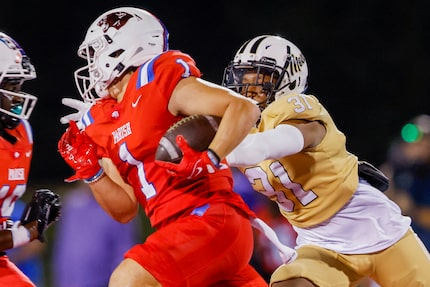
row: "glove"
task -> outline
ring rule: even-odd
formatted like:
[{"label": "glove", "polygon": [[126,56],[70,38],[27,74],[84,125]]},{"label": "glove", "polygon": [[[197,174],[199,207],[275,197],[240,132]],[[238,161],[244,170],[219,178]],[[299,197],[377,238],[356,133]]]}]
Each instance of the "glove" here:
[{"label": "glove", "polygon": [[40,189],[35,191],[31,200],[26,206],[20,220],[22,226],[28,223],[33,221],[37,221],[38,238],[41,242],[45,242],[44,234],[48,227],[53,223],[59,220],[61,213],[61,204],[59,195],[54,193],[48,189]]},{"label": "glove", "polygon": [[63,98],[62,100],[62,104],[71,108],[77,110],[77,112],[69,114],[60,118],[60,122],[63,124],[67,124],[71,121],[75,121],[76,122],[79,129],[82,130],[86,127],[84,125],[82,122],[82,118],[85,113],[89,110],[92,104],[90,103],[75,99],[69,98]]},{"label": "glove", "polygon": [[183,156],[181,160],[178,164],[156,160],[155,163],[160,166],[165,168],[171,173],[175,175],[185,176],[188,179],[194,179],[200,177],[209,173],[214,173],[218,168],[220,160],[216,153],[209,149],[203,152],[197,151],[191,148],[188,144],[185,139],[181,134],[176,137],[176,142],[179,148],[181,149]]},{"label": "glove", "polygon": [[6,218],[2,218],[0,224],[0,230],[6,230],[11,228],[14,224],[15,223],[11,220]]},{"label": "glove", "polygon": [[58,143],[58,148],[59,152],[68,165],[76,171],[75,175],[70,177],[65,180],[67,182],[71,182],[82,179],[88,182],[93,182],[95,177],[99,177],[103,174],[103,170],[98,162],[97,147],[95,143],[88,137],[84,131],[80,131],[75,121],[69,121],[69,127],[63,135]]},{"label": "glove", "polygon": [[387,190],[389,186],[389,178],[378,169],[371,164],[365,161],[359,161],[358,164],[358,175],[366,180],[369,184],[383,192]]}]

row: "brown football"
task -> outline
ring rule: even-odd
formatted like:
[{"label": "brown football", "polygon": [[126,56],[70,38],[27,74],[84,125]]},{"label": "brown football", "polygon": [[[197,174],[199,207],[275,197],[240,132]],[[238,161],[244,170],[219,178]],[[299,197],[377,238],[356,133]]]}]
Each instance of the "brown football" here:
[{"label": "brown football", "polygon": [[196,150],[201,151],[206,150],[217,132],[221,117],[206,115],[192,115],[182,119],[169,128],[161,139],[156,152],[155,159],[168,162],[178,163],[182,158],[182,153],[176,143],[176,135],[183,135],[190,147]]}]

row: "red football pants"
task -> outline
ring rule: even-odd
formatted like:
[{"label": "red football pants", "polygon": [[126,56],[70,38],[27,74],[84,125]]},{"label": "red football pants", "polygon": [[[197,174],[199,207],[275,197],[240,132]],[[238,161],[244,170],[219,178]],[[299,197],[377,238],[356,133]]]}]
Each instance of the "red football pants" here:
[{"label": "red football pants", "polygon": [[9,259],[5,254],[4,256],[0,256],[0,286],[26,287],[36,287],[26,275],[13,263]]},{"label": "red football pants", "polygon": [[164,287],[177,286],[220,286],[227,287],[246,286],[259,287],[268,285],[249,263],[253,250],[253,232],[249,219],[238,213],[236,209],[226,204],[220,203],[214,203],[197,209],[188,216],[182,218],[156,231],[147,238],[146,242],[135,246],[126,253],[126,257],[135,260],[154,276]]}]

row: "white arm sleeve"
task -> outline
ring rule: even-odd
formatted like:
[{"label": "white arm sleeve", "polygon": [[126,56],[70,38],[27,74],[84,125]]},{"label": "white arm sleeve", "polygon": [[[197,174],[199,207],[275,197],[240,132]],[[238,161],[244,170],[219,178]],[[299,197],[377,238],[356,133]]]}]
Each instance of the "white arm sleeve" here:
[{"label": "white arm sleeve", "polygon": [[259,218],[251,218],[251,223],[253,227],[261,231],[266,237],[268,239],[278,248],[279,254],[282,260],[285,264],[289,263],[293,261],[297,258],[297,252],[293,249],[281,243],[277,235],[273,229],[265,222]]},{"label": "white arm sleeve", "polygon": [[304,146],[304,139],[300,130],[292,125],[286,124],[282,124],[273,129],[262,132],[247,135],[243,141],[226,157],[228,163],[232,166],[245,166],[258,164],[260,162],[267,159],[276,159],[300,152]]}]

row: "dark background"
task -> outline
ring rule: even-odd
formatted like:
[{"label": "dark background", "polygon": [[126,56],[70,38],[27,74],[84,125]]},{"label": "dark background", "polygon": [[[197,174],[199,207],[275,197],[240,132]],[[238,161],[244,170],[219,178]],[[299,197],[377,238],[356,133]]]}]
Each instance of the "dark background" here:
[{"label": "dark background", "polygon": [[217,83],[221,82],[224,68],[244,41],[260,34],[278,34],[294,42],[301,50],[307,59],[310,71],[308,92],[317,96],[329,111],[340,129],[347,135],[348,150],[377,165],[383,162],[390,142],[399,132],[401,126],[412,117],[421,113],[429,113],[430,60],[429,55],[430,1],[378,1],[374,0],[350,1],[245,1],[241,0],[209,1],[91,1],[46,1],[26,0],[22,1],[2,1],[1,8],[0,29],[15,38],[29,55],[37,70],[38,79],[25,83],[24,90],[38,96],[39,100],[30,120],[33,126],[35,138],[34,153],[30,182],[45,182],[60,181],[73,173],[57,153],[57,142],[66,127],[59,123],[59,118],[72,110],[61,105],[61,98],[66,97],[80,98],[74,83],[73,72],[85,63],[77,57],[76,52],[90,24],[101,14],[109,9],[121,6],[136,6],[147,9],[162,20],[170,32],[170,48],[182,50],[193,57],[204,74],[203,78]]}]

